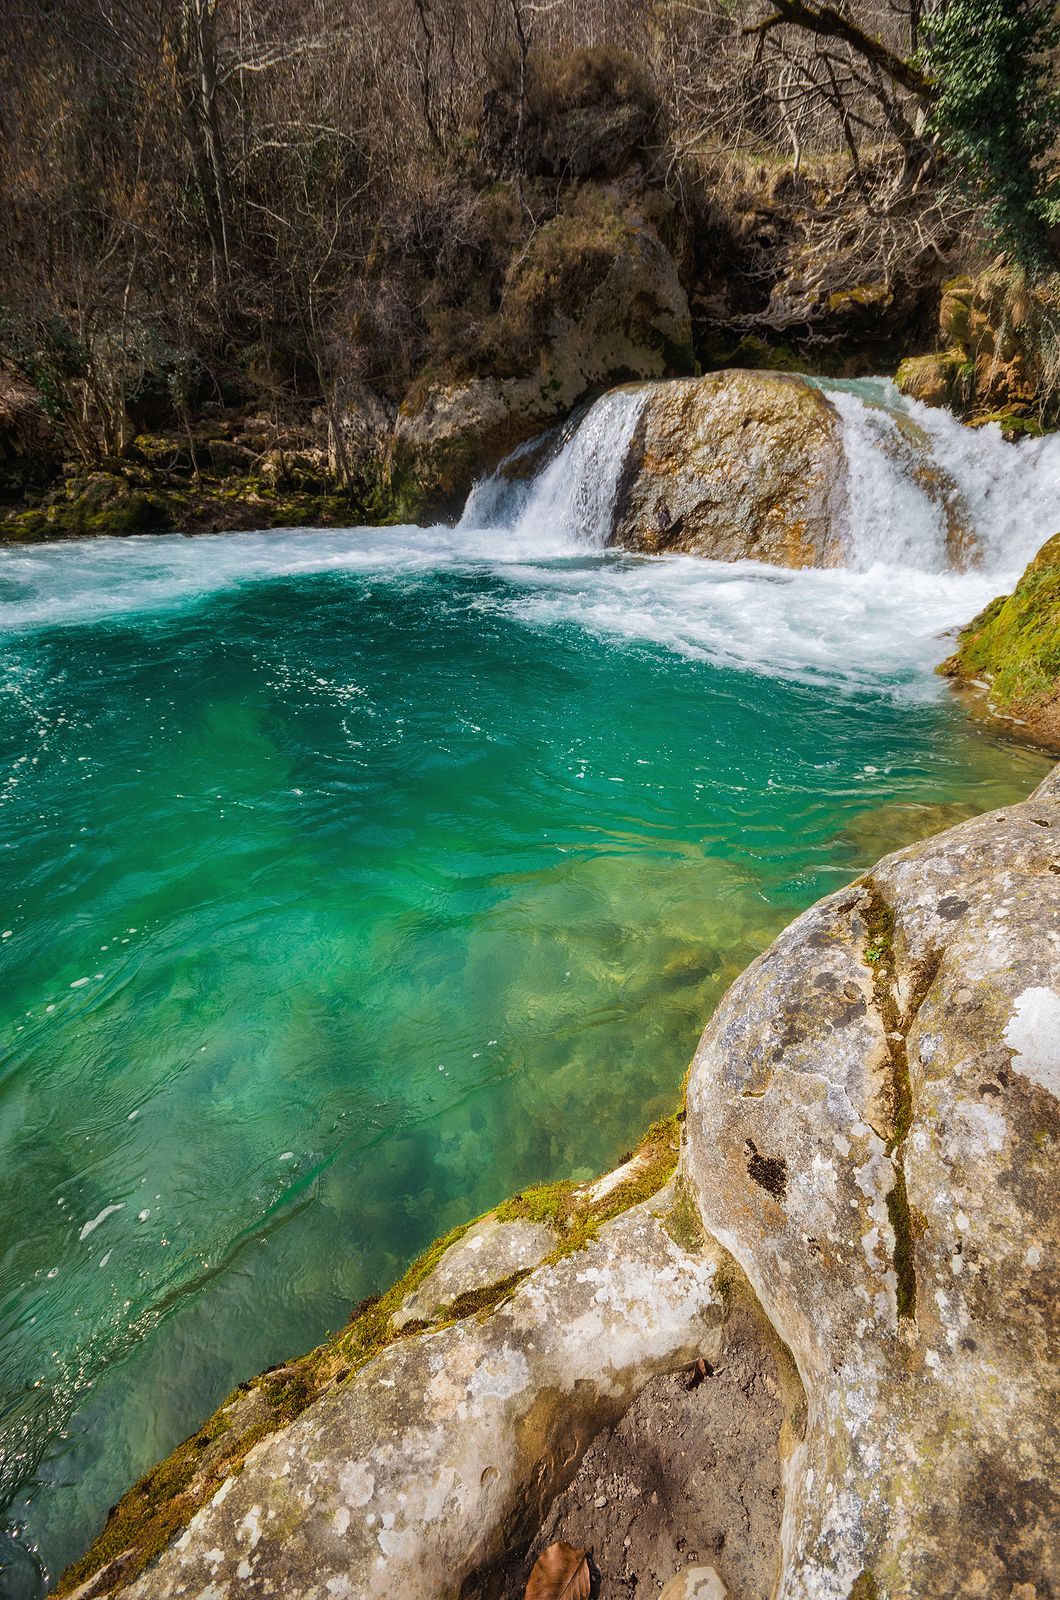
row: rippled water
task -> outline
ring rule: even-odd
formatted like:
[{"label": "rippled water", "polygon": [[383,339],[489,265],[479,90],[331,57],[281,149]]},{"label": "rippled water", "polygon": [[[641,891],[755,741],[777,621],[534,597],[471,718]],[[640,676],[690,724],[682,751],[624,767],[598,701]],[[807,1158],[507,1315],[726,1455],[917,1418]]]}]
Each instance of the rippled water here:
[{"label": "rippled water", "polygon": [[623,1154],[650,1117],[672,1106],[702,1023],[727,983],[794,913],[906,839],[1027,793],[1047,764],[970,726],[929,670],[945,648],[934,635],[995,591],[991,579],[806,573],[593,555],[471,532],[400,530],[107,542],[3,554],[0,568],[0,1226],[0,1484],[10,1508],[0,1593],[21,1600],[83,1548],[126,1486],[200,1421],[238,1380],[315,1342],[438,1233],[529,1181],[599,1171]]}]

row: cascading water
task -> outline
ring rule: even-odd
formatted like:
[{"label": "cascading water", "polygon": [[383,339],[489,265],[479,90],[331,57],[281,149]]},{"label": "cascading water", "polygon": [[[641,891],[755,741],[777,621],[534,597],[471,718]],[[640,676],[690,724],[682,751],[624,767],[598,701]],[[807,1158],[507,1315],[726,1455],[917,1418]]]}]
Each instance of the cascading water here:
[{"label": "cascading water", "polygon": [[[1060,435],[1009,444],[995,424],[971,430],[947,412],[904,398],[889,380],[816,381],[840,414],[848,483],[847,521],[843,533],[850,571],[865,572],[879,565],[939,574],[967,565],[1006,574],[1023,567],[1043,541],[1060,527]],[[550,446],[535,440],[511,454],[497,471],[472,489],[459,525],[462,530],[493,528],[510,533],[520,544],[529,535],[550,541],[559,537],[575,548],[604,548],[611,534],[618,485],[636,424],[652,386],[642,385],[611,391],[592,404],[580,420],[556,431]]]},{"label": "cascading water", "polygon": [[552,537],[559,533],[581,548],[603,548],[610,535],[619,480],[636,424],[649,390],[638,386],[610,391],[594,402],[576,427],[560,432],[555,448],[538,474],[526,478],[522,471],[528,446],[512,454],[495,474],[471,491],[460,525],[464,528],[505,527],[518,537],[529,535]]},{"label": "cascading water", "polygon": [[850,490],[849,524],[845,531],[851,567],[864,571],[877,563],[943,573],[954,565],[951,532],[954,520],[967,530],[969,563],[989,572],[1009,573],[1024,566],[1047,538],[1060,527],[1060,435],[1007,443],[997,424],[971,429],[948,412],[903,398],[890,382],[867,380],[821,385],[841,415]]}]

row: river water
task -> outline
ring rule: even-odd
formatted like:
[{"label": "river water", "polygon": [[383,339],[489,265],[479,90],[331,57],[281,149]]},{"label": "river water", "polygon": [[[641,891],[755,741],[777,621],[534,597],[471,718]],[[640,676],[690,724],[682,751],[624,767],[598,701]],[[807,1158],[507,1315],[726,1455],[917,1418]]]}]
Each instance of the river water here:
[{"label": "river water", "polygon": [[676,1097],[700,1028],[725,986],[795,913],[910,838],[1027,794],[1048,762],[969,721],[933,673],[950,629],[1007,586],[1048,533],[1060,492],[1057,440],[1015,446],[912,408],[935,457],[958,484],[985,553],[982,571],[949,572],[939,509],[890,445],[892,394],[868,384],[836,388],[854,481],[847,570],[798,573],[677,558],[649,560],[602,550],[618,471],[643,397],[631,390],[601,400],[532,480],[480,485],[458,528],[291,532],[89,542],[0,552],[0,1499],[0,1595],[34,1597],[96,1533],[110,1504],[245,1377],[316,1342],[435,1236],[528,1182],[606,1169]]}]

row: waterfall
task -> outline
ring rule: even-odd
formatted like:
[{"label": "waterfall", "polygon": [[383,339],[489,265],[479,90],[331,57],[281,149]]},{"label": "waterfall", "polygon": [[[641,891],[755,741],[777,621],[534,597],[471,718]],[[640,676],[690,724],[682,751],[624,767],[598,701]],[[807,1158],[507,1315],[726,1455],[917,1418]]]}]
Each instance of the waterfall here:
[{"label": "waterfall", "polygon": [[[846,381],[814,380],[839,412],[849,488],[843,534],[849,570],[866,572],[879,565],[931,574],[969,568],[1006,574],[1020,571],[1047,538],[1060,529],[1060,434],[1008,443],[996,423],[971,429],[947,412],[904,398],[889,381],[870,379]],[[619,481],[640,413],[653,386],[646,384],[611,390],[562,427],[519,448],[471,491],[459,526],[461,530],[497,530],[513,536],[513,543],[559,542],[581,549],[602,549],[610,540]]]},{"label": "waterfall", "polygon": [[535,475],[527,472],[527,463],[535,460],[542,443],[534,440],[509,456],[491,477],[476,485],[469,496],[460,524],[460,528],[503,528],[518,536],[564,534],[576,547],[601,549],[609,539],[620,476],[638,418],[650,389],[647,385],[609,391],[591,405],[580,421],[549,436],[544,445],[544,463]]},{"label": "waterfall", "polygon": [[1023,568],[1046,539],[1060,529],[1060,434],[1008,443],[995,423],[970,429],[947,411],[904,398],[890,382],[861,380],[847,383],[820,383],[841,416],[849,487],[849,509],[845,538],[851,567],[862,571],[879,564],[940,572],[964,565],[1005,572]]}]

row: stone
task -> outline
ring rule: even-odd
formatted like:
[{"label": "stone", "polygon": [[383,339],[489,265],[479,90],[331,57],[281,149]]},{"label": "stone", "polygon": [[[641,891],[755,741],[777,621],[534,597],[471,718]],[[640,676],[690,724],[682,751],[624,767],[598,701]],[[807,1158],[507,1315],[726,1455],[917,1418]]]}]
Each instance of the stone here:
[{"label": "stone", "polygon": [[396,409],[365,383],[350,379],[340,384],[332,404],[320,418],[326,424],[328,470],[337,481],[355,485],[366,480],[373,482],[379,475],[388,450]]},{"label": "stone", "polygon": [[668,1187],[604,1225],[587,1246],[531,1273],[488,1317],[469,1317],[440,1330],[399,1339],[353,1376],[329,1389],[288,1426],[263,1439],[146,1572],[130,1584],[109,1587],[105,1570],[70,1592],[80,1600],[117,1592],[128,1600],[283,1595],[288,1600],[377,1600],[399,1593],[406,1600],[431,1600],[460,1593],[465,1580],[498,1560],[521,1537],[528,1539],[598,1431],[617,1420],[653,1374],[686,1364],[702,1353],[717,1356],[725,1307],[718,1279],[720,1252],[678,1245],[665,1224],[674,1189]]},{"label": "stone", "polygon": [[[550,315],[546,336],[525,370],[511,377],[474,377],[463,381],[429,380],[417,384],[398,409],[388,461],[392,493],[411,520],[457,515],[474,480],[491,471],[505,455],[570,412],[586,396],[617,383],[695,370],[689,305],[674,261],[649,222],[635,214],[610,221],[615,236],[606,238],[608,266],[597,284],[590,280],[570,295],[571,305]],[[524,286],[517,276],[509,297],[517,301]],[[523,269],[528,277],[535,266],[531,258]]]},{"label": "stone", "polygon": [[659,1600],[727,1600],[728,1592],[714,1568],[706,1566],[687,1567],[667,1582],[660,1593]]},{"label": "stone", "polygon": [[1034,421],[1038,411],[1056,409],[1051,399],[1051,384],[1042,366],[1043,332],[1052,314],[1044,298],[1012,271],[996,263],[982,274],[951,279],[942,285],[938,317],[940,351],[902,360],[895,377],[899,390],[928,405],[945,406],[974,421],[997,419],[1010,428]]},{"label": "stone", "polygon": [[471,1227],[443,1256],[421,1284],[406,1297],[392,1321],[394,1328],[401,1329],[413,1322],[429,1322],[444,1314],[462,1297],[503,1282],[517,1274],[531,1271],[554,1249],[559,1240],[556,1232],[546,1224],[518,1218],[506,1222],[489,1215]]},{"label": "stone", "polygon": [[761,1304],[797,1363],[810,1405],[805,1441],[788,1457],[781,1600],[1052,1594],[1057,1582],[1057,1213],[1054,1194],[1060,1055],[1060,788],[1055,773],[1028,802],[968,822],[882,860],[870,875],[804,913],[734,984],[703,1035],[690,1077],[684,1162],[706,1226],[743,1266]]},{"label": "stone", "polygon": [[843,559],[842,525],[846,502],[846,468],[839,414],[821,391],[797,375],[736,370],[660,386],[648,395],[635,430],[616,500],[613,544],[651,553],[680,551],[723,560],[750,558],[788,567],[839,566]]}]

